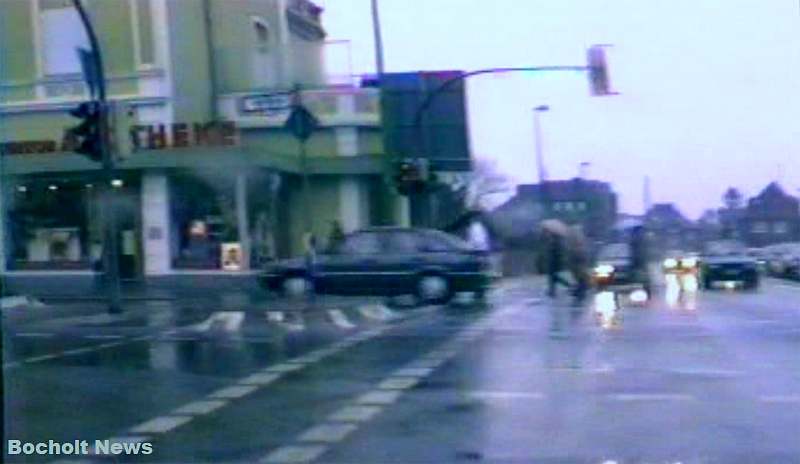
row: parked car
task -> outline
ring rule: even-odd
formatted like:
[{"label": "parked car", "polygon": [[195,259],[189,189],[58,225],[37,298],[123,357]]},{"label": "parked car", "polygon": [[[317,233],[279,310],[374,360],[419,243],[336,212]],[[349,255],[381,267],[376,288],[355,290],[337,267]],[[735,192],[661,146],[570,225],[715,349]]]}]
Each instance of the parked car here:
[{"label": "parked car", "polygon": [[760,280],[757,263],[755,259],[747,255],[747,249],[742,243],[732,240],[708,242],[702,259],[701,276],[702,287],[710,290],[716,282],[729,282],[734,284],[738,283],[747,289],[754,289],[758,288]]},{"label": "parked car", "polygon": [[279,261],[266,266],[258,278],[263,287],[289,295],[296,295],[311,292],[322,294],[392,296],[414,294],[420,302],[440,304],[447,303],[456,292],[472,292],[482,298],[495,276],[489,252],[474,248],[459,238],[437,230],[414,228],[385,227],[365,229],[349,234],[325,251],[319,253],[313,266],[308,264],[308,260],[301,258]]}]

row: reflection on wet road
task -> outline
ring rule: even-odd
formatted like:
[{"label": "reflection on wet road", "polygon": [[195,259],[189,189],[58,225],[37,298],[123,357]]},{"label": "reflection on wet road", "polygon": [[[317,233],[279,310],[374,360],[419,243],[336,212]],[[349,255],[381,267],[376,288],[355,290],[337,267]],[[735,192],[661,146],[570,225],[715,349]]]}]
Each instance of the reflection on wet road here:
[{"label": "reflection on wet road", "polygon": [[[795,433],[800,427],[800,308],[792,305],[800,296],[800,288],[768,282],[760,292],[699,291],[694,276],[668,277],[646,304],[637,304],[629,293],[598,292],[583,311],[564,300],[541,299],[541,280],[506,281],[485,305],[469,304],[397,310],[348,300],[331,301],[309,311],[273,306],[254,306],[224,311],[155,305],[119,316],[87,315],[36,320],[6,317],[5,348],[8,436],[28,441],[90,439],[152,442],[153,455],[124,458],[131,462],[509,462],[681,462],[685,463],[797,462],[800,452]],[[563,323],[563,336],[551,336],[554,315]]]}]

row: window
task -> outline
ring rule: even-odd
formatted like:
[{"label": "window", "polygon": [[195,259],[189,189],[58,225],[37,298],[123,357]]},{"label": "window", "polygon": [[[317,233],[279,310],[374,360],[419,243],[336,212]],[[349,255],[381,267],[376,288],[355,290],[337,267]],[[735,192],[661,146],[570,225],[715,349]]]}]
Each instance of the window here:
[{"label": "window", "polygon": [[141,67],[147,67],[155,64],[155,58],[153,29],[151,9],[151,0],[130,0],[133,23],[134,35],[134,47],[136,55],[137,65]]},{"label": "window", "polygon": [[386,236],[388,250],[392,253],[409,254],[418,252],[420,248],[420,240],[410,233],[406,232],[393,232]]},{"label": "window", "polygon": [[752,232],[755,233],[759,233],[759,234],[768,232],[768,226],[766,222],[760,221],[759,222],[755,222],[752,226]]},{"label": "window", "polygon": [[576,207],[578,211],[586,211],[587,207],[587,203],[583,201],[579,202],[578,202]]},{"label": "window", "polygon": [[76,49],[80,48],[89,49],[89,42],[77,10],[68,4],[51,2],[40,2],[39,18],[41,39],[42,75],[47,76],[54,76],[68,74],[79,74],[82,70]]},{"label": "window", "polygon": [[266,52],[269,44],[270,39],[269,34],[269,28],[267,22],[263,18],[257,17],[251,17],[252,21],[254,36],[255,41],[257,49],[262,52]]},{"label": "window", "polygon": [[773,230],[775,234],[784,234],[788,233],[788,226],[787,222],[783,221],[778,221],[773,224]]},{"label": "window", "polygon": [[553,211],[560,211],[562,206],[563,205],[559,202],[555,202],[552,207]]},{"label": "window", "polygon": [[573,206],[574,206],[572,202],[565,202],[564,205],[564,210],[567,211],[573,211]]},{"label": "window", "polygon": [[360,233],[355,235],[348,237],[341,247],[340,252],[343,254],[377,254],[381,252],[381,247],[380,240],[377,234],[373,233]]}]

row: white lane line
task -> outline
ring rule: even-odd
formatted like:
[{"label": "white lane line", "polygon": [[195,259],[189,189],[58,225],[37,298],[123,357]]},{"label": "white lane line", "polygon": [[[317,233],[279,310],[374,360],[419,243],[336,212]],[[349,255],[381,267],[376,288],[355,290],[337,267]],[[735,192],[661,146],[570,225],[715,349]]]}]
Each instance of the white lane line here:
[{"label": "white lane line", "polygon": [[77,348],[63,351],[62,354],[66,356],[76,355],[81,354],[88,353],[96,350],[95,349],[94,347],[83,347],[81,348]]},{"label": "white lane line", "polygon": [[22,360],[23,363],[35,363],[39,362],[58,358],[61,354],[48,354],[46,355],[45,355],[29,358]]},{"label": "white lane line", "polygon": [[800,395],[764,395],[758,398],[760,401],[766,403],[782,403],[780,404],[791,403],[800,404]]},{"label": "white lane line", "polygon": [[378,388],[382,390],[405,390],[411,388],[415,386],[419,383],[420,379],[413,377],[389,377],[378,384]]},{"label": "white lane line", "polygon": [[34,332],[22,332],[20,333],[15,334],[16,337],[25,338],[48,338],[53,337],[56,335],[52,333]]},{"label": "white lane line", "polygon": [[524,399],[531,400],[541,400],[545,398],[544,394],[540,392],[523,392],[501,391],[470,391],[465,394],[470,398],[486,400]]},{"label": "white lane line", "polygon": [[278,448],[264,458],[259,462],[270,464],[286,464],[305,463],[313,461],[326,451],[328,447],[321,445],[308,445],[304,446],[286,446]]},{"label": "white lane line", "polygon": [[[314,425],[296,438],[295,442],[315,442],[334,443],[340,441],[357,429],[356,422],[365,422],[381,411],[381,407],[395,402],[404,391],[415,386],[423,379],[432,373],[434,369],[427,367],[419,367],[419,361],[440,361],[436,356],[428,353],[396,371],[414,375],[407,375],[401,376],[393,374],[379,382],[374,390],[355,398],[350,405],[341,409],[328,418],[329,422]],[[466,343],[458,340],[447,342],[438,348],[438,356],[449,356],[457,354]],[[285,459],[286,455],[279,455],[286,447],[275,450],[266,456],[265,462],[283,462],[279,458]],[[314,455],[305,462],[313,461],[324,451],[319,451],[319,454]],[[363,409],[364,406],[373,406],[369,409]]]},{"label": "white lane line", "polygon": [[357,327],[347,317],[342,310],[338,309],[331,309],[327,311],[327,313],[330,320],[333,324],[340,328],[349,330]]},{"label": "white lane line", "polygon": [[258,385],[236,385],[224,388],[212,393],[207,397],[214,399],[235,399],[243,397],[253,392],[258,389]]},{"label": "white lane line", "polygon": [[393,373],[394,376],[401,377],[425,377],[429,375],[433,372],[433,368],[425,367],[406,367],[398,370]]},{"label": "white lane line", "polygon": [[364,405],[388,405],[397,401],[402,392],[400,391],[395,391],[379,390],[377,391],[372,391],[362,395],[356,401],[356,403]]},{"label": "white lane line", "polygon": [[88,335],[84,335],[83,338],[87,339],[98,340],[117,340],[123,338],[123,336],[122,335],[112,334],[92,334]]},{"label": "white lane line", "polygon": [[259,373],[251,375],[243,379],[238,382],[239,384],[248,385],[256,385],[263,386],[268,385],[281,378],[281,373],[268,372],[266,373]]},{"label": "white lane line", "polygon": [[298,441],[305,442],[312,442],[335,443],[340,441],[357,429],[357,425],[351,424],[322,424],[313,427],[304,432],[299,436]]},{"label": "white lane line", "polygon": [[336,422],[361,422],[369,420],[382,411],[382,408],[378,406],[373,406],[356,405],[352,406],[346,406],[338,410],[328,417],[328,420]]},{"label": "white lane line", "polygon": [[151,433],[156,434],[165,433],[189,422],[193,418],[189,416],[163,416],[150,420],[132,428],[131,433]]},{"label": "white lane line", "polygon": [[268,373],[287,373],[299,370],[305,367],[303,364],[297,364],[284,363],[276,365],[263,369],[263,372]]},{"label": "white lane line", "polygon": [[114,347],[119,346],[125,344],[125,342],[124,341],[121,341],[117,342],[112,342],[96,345],[96,349],[102,349]]},{"label": "white lane line", "polygon": [[285,315],[283,311],[268,311],[266,312],[267,320],[270,322],[283,322],[285,319]]},{"label": "white lane line", "polygon": [[226,405],[227,401],[211,400],[203,400],[185,405],[173,411],[173,414],[178,415],[203,415],[208,414]]},{"label": "white lane line", "polygon": [[671,369],[666,371],[673,374],[699,376],[720,377],[736,377],[744,375],[744,371],[738,370],[712,369],[694,368],[680,368],[676,369]]},{"label": "white lane line", "polygon": [[607,396],[608,399],[616,401],[624,401],[628,402],[641,401],[690,401],[694,399],[693,396],[685,394],[657,393],[620,393],[618,394],[611,394]]},{"label": "white lane line", "polygon": [[434,369],[439,367],[448,361],[442,358],[436,358],[434,359],[428,358],[426,359],[422,359],[415,361],[407,366],[410,368],[430,368]]}]

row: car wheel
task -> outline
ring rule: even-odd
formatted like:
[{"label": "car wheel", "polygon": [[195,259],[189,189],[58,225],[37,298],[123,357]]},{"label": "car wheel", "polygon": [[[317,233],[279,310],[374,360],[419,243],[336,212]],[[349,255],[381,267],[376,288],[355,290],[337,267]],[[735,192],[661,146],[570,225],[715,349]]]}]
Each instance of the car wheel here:
[{"label": "car wheel", "polygon": [[281,284],[281,290],[283,295],[290,298],[301,298],[310,295],[313,291],[313,285],[310,279],[306,276],[289,276],[284,278]]},{"label": "car wheel", "polygon": [[452,291],[450,283],[446,277],[435,274],[421,276],[417,283],[417,296],[420,302],[424,304],[446,304],[452,297]]}]

